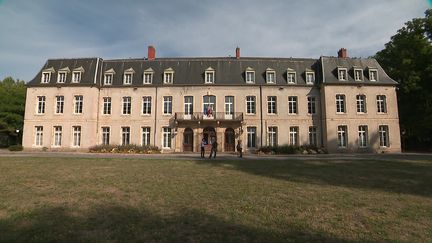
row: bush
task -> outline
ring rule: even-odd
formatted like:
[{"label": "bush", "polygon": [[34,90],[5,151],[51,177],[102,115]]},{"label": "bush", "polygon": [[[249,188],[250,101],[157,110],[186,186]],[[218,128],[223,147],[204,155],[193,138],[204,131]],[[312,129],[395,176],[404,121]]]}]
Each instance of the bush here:
[{"label": "bush", "polygon": [[257,151],[266,154],[312,154],[323,153],[327,153],[327,151],[323,148],[319,149],[315,146],[307,145],[299,146],[285,145],[282,145],[278,146],[266,146],[262,147]]},{"label": "bush", "polygon": [[154,146],[149,146],[129,145],[96,145],[98,146],[94,146],[89,149],[89,152],[104,153],[124,153],[143,154],[151,154],[160,153],[160,149],[158,147]]},{"label": "bush", "polygon": [[9,146],[8,149],[10,151],[21,151],[23,150],[23,146],[21,145],[11,145],[13,146]]}]

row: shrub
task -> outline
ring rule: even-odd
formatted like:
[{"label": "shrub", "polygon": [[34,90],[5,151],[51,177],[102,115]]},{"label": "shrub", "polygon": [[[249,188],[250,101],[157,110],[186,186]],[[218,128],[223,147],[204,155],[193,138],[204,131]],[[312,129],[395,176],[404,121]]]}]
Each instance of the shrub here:
[{"label": "shrub", "polygon": [[9,146],[8,149],[10,151],[21,151],[23,150],[23,146],[21,145],[11,145],[13,146]]},{"label": "shrub", "polygon": [[160,149],[158,147],[154,146],[142,146],[136,145],[130,144],[132,145],[100,145],[94,146],[89,149],[89,152],[104,153],[124,153],[143,154],[149,154],[160,153]]},{"label": "shrub", "polygon": [[298,146],[288,145],[281,145],[279,146],[265,146],[258,149],[258,153],[259,152],[267,154],[271,153],[276,154],[300,154],[298,153],[305,154],[312,154],[323,153],[327,153],[327,151],[323,148],[319,149],[315,146],[307,145]]}]

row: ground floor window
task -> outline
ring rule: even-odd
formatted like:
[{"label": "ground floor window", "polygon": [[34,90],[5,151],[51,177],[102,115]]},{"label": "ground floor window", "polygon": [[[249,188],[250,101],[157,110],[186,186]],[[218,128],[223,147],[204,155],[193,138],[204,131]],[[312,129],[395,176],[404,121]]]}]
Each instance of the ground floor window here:
[{"label": "ground floor window", "polygon": [[337,135],[338,143],[338,147],[341,148],[346,148],[347,146],[347,126],[345,126],[341,125],[343,126],[338,126]]},{"label": "ground floor window", "polygon": [[268,145],[271,146],[276,146],[278,145],[277,132],[277,127],[271,126],[272,127],[268,127]]},{"label": "ground floor window", "polygon": [[163,147],[166,148],[171,148],[171,128],[167,127],[164,127],[163,130]]},{"label": "ground floor window", "polygon": [[36,132],[35,137],[35,145],[38,146],[42,146],[43,144],[43,126],[36,126],[35,129]]},{"label": "ground floor window", "polygon": [[317,128],[314,126],[310,126],[309,129],[309,145],[313,146],[317,146]]},{"label": "ground floor window", "polygon": [[383,147],[389,147],[389,130],[387,125],[380,125],[379,128],[379,132],[380,146]]},{"label": "ground floor window", "polygon": [[130,127],[122,127],[122,144],[123,146],[131,144],[130,143]]},{"label": "ground floor window", "polygon": [[290,145],[294,146],[298,146],[299,144],[299,133],[298,135],[299,131],[299,128],[297,127],[290,127],[289,135],[290,141]]},{"label": "ground floor window", "polygon": [[109,145],[110,143],[110,127],[102,127],[102,144],[105,145]]},{"label": "ground floor window", "polygon": [[81,144],[81,126],[73,126],[73,146],[75,147],[79,147]]},{"label": "ground floor window", "polygon": [[256,146],[256,127],[247,127],[247,147],[250,148],[255,148]]},{"label": "ground floor window", "polygon": [[142,127],[142,146],[146,146],[150,145],[150,127]]},{"label": "ground floor window", "polygon": [[367,130],[368,130],[366,125],[362,125],[358,127],[358,138],[359,146],[360,148],[364,148],[367,147]]},{"label": "ground floor window", "polygon": [[62,127],[60,126],[54,126],[54,146],[61,146],[62,142]]}]

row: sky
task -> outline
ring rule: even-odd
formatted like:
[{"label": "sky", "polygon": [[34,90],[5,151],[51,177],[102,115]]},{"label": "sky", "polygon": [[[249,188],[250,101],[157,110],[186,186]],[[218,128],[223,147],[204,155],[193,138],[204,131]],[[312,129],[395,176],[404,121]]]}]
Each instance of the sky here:
[{"label": "sky", "polygon": [[256,57],[303,57],[318,58],[322,56],[335,56],[341,47],[348,48],[348,55],[352,57],[369,57],[384,48],[384,44],[408,21],[414,18],[423,17],[426,9],[432,7],[432,0],[302,0],[177,0],[132,0],[128,1],[110,0],[30,0],[0,0],[0,80],[8,76],[30,82],[49,58],[100,57],[104,59],[123,58],[141,58],[147,56],[147,45],[155,45],[157,57],[213,57],[234,56],[236,47],[241,47],[241,56]]}]

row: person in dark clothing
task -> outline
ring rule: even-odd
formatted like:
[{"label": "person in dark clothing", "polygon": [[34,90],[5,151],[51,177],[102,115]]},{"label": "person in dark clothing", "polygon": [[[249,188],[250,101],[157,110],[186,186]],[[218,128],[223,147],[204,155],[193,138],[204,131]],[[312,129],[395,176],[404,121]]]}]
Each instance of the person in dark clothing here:
[{"label": "person in dark clothing", "polygon": [[241,159],[243,154],[242,151],[242,144],[241,140],[238,140],[238,142],[236,148],[239,154],[240,155],[238,155]]},{"label": "person in dark clothing", "polygon": [[205,156],[205,148],[206,142],[204,138],[203,138],[200,145],[201,149],[201,158],[204,158]]},{"label": "person in dark clothing", "polygon": [[213,141],[211,145],[211,150],[209,158],[211,158],[213,154],[213,159],[214,158],[216,158],[216,153],[218,144],[216,140],[217,139],[213,139]]}]

